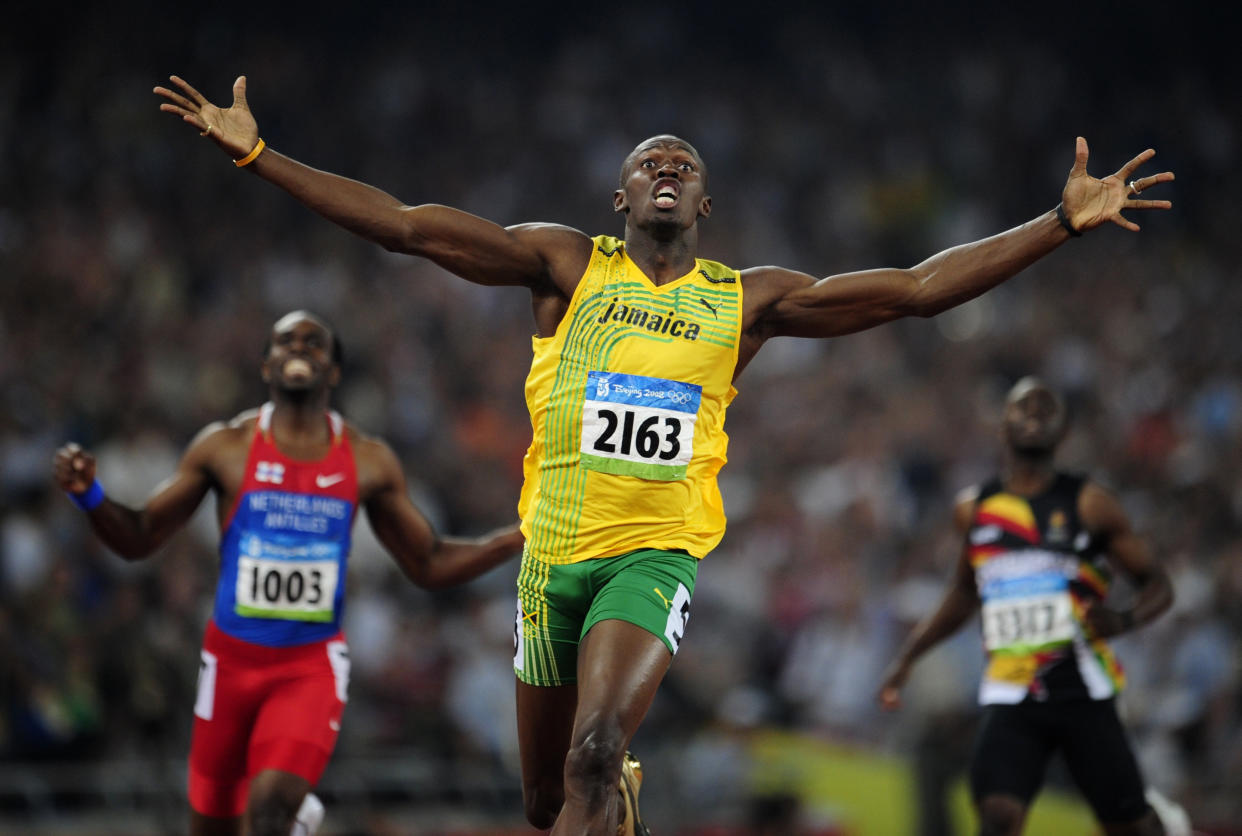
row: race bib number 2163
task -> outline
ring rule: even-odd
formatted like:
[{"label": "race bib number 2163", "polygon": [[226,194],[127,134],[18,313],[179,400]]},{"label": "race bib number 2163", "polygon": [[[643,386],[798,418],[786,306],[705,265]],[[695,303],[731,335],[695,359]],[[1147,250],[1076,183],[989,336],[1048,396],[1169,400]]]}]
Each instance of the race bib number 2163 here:
[{"label": "race bib number 2163", "polygon": [[701,385],[635,375],[592,371],[588,375],[582,422],[581,461],[585,468],[602,472],[660,481],[682,480],[692,456],[695,426],[701,399]]}]

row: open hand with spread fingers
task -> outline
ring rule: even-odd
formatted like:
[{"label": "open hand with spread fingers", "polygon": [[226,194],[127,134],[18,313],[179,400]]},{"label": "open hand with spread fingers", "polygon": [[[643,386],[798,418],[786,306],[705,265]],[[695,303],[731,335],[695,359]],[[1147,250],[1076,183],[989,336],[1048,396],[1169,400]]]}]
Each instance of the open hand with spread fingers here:
[{"label": "open hand with spread fingers", "polygon": [[187,123],[199,130],[200,135],[211,139],[235,159],[243,158],[255,148],[259,140],[257,125],[246,100],[246,76],[239,76],[233,84],[233,104],[226,110],[211,103],[191,85],[179,76],[174,75],[169,78],[181,92],[157,85],[153,92],[165,99],[160,105],[160,110],[180,116]]},{"label": "open hand with spread fingers", "polygon": [[1170,209],[1173,204],[1167,200],[1140,199],[1138,195],[1157,184],[1174,181],[1174,172],[1168,171],[1142,177],[1131,178],[1135,171],[1155,155],[1154,149],[1146,149],[1125,164],[1115,173],[1098,180],[1087,173],[1088,146],[1084,137],[1077,137],[1075,160],[1062,194],[1063,224],[1067,224],[1071,234],[1080,234],[1110,221],[1131,231],[1137,231],[1141,228],[1120,213],[1124,210]]}]

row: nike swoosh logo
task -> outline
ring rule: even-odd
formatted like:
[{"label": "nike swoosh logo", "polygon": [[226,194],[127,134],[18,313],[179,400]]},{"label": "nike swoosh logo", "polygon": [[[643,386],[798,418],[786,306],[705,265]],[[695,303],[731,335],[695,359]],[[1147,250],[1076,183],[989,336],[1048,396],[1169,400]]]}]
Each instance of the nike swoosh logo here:
[{"label": "nike swoosh logo", "polygon": [[334,485],[342,481],[346,478],[344,473],[339,473],[326,476],[321,474],[316,476],[315,481],[318,488],[325,488]]}]

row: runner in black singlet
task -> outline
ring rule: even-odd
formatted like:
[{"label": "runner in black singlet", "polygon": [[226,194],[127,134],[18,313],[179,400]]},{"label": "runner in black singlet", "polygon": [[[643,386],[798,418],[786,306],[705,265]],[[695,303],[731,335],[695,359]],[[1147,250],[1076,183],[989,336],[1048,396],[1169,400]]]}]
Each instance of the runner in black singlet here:
[{"label": "runner in black singlet", "polygon": [[[1139,768],[1117,714],[1115,702],[1125,677],[1106,640],[1150,622],[1171,606],[1172,590],[1167,576],[1133,528],[1117,499],[1093,480],[1056,470],[1052,458],[1068,426],[1062,401],[1038,379],[1024,378],[1009,391],[1004,414],[1005,466],[1000,476],[965,493],[956,507],[955,520],[965,542],[954,575],[939,608],[915,628],[887,672],[879,696],[888,709],[899,706],[899,693],[917,659],[979,612],[988,664],[978,693],[985,712],[971,764],[970,781],[983,835],[1015,836],[1021,832],[1029,806],[1042,785],[1049,758],[1058,751],[1109,836],[1157,836],[1164,829],[1148,804]],[[1120,611],[1104,604],[1114,569],[1123,572],[1136,587],[1134,605]]]}]

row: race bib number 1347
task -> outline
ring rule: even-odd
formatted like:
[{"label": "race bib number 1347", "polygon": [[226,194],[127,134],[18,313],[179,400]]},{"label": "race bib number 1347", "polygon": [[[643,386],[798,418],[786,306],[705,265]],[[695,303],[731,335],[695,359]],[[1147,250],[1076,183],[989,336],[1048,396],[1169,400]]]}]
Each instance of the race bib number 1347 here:
[{"label": "race bib number 1347", "polygon": [[635,375],[592,371],[588,376],[582,423],[581,462],[587,469],[660,481],[682,480],[692,456],[695,425],[701,399],[701,385]]}]

